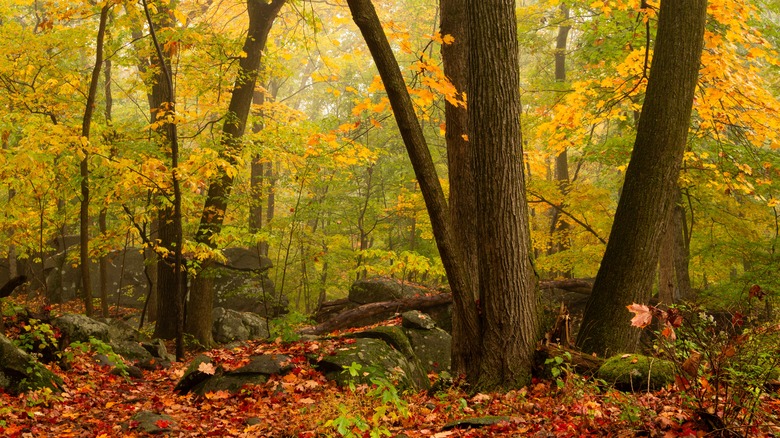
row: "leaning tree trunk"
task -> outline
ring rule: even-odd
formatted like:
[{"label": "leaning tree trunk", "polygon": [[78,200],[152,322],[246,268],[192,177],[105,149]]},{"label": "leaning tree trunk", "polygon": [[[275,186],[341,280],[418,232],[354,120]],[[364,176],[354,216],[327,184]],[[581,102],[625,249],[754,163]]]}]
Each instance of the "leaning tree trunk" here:
[{"label": "leaning tree trunk", "polygon": [[91,316],[94,312],[92,300],[92,293],[90,273],[89,242],[89,208],[90,200],[89,177],[89,151],[88,147],[92,117],[94,110],[100,73],[103,62],[103,45],[108,15],[111,5],[107,4],[101,8],[96,45],[95,66],[93,67],[84,115],[82,121],[81,139],[83,144],[82,149],[83,157],[80,164],[81,188],[80,217],[80,259],[82,291],[85,304],[86,315]]},{"label": "leaning tree trunk", "polygon": [[[456,101],[445,100],[446,139],[450,190],[449,202],[452,231],[458,238],[455,244],[459,244],[466,289],[470,294],[463,297],[464,304],[474,308],[479,288],[478,277],[476,219],[473,210],[476,200],[470,145],[468,141],[468,116],[465,99],[465,94],[468,81],[468,24],[464,0],[440,0],[441,26],[440,30],[442,35],[451,35],[454,39],[451,43],[442,45],[441,51],[444,73],[458,92]],[[463,311],[453,312],[453,369],[460,373],[473,374],[477,371],[468,373],[466,363],[468,343],[463,342],[473,334],[466,332],[468,325],[462,323]]]},{"label": "leaning tree trunk", "polygon": [[[570,181],[567,149],[563,149],[555,157],[555,179],[560,191],[564,196],[564,200],[559,207],[553,207],[550,231],[551,243],[548,249],[548,256],[569,249],[569,232],[570,226],[568,222],[561,219],[561,210],[566,208],[565,196],[568,194]],[[563,2],[560,7],[562,22],[559,26],[556,40],[555,61],[555,81],[561,83],[566,81],[566,55],[568,34],[571,28],[569,21],[569,7]],[[571,269],[559,273],[564,277],[571,278]]]},{"label": "leaning tree trunk", "polygon": [[630,326],[630,314],[625,307],[633,302],[643,302],[649,298],[666,220],[675,204],[676,185],[686,142],[694,95],[698,77],[706,16],[707,0],[662,0],[658,20],[658,29],[646,95],[638,126],[637,135],[609,241],[586,308],[577,342],[578,347],[585,351],[606,355],[634,350],[638,344],[639,330]]},{"label": "leaning tree trunk", "polygon": [[[243,50],[246,56],[240,59],[238,75],[232,92],[228,110],[228,116],[223,128],[221,141],[223,148],[221,155],[231,166],[236,164],[235,157],[241,154],[241,138],[245,131],[261,62],[261,58],[270,30],[277,15],[286,0],[273,0],[269,3],[257,0],[247,0],[247,11],[249,18],[249,27]],[[229,196],[232,188],[233,176],[220,167],[217,175],[210,183],[200,222],[195,239],[197,243],[215,247],[212,238],[220,232],[223,224]],[[202,345],[209,346],[213,343],[211,331],[214,294],[212,280],[196,273],[192,281],[192,289],[188,309],[186,331],[194,336]],[[206,261],[203,267],[204,271],[210,268],[210,262]]]},{"label": "leaning tree trunk", "polygon": [[469,53],[469,134],[476,185],[476,204],[479,276],[479,299],[482,309],[482,352],[479,371],[475,382],[477,391],[492,390],[498,388],[514,388],[530,383],[534,351],[538,336],[538,324],[535,276],[531,259],[531,247],[524,179],[523,151],[520,127],[519,60],[514,0],[468,0],[467,5],[468,26],[470,30]]},{"label": "leaning tree trunk", "polygon": [[455,320],[460,327],[455,335],[461,337],[459,350],[453,351],[453,363],[457,366],[465,364],[469,369],[456,369],[457,374],[464,372],[468,375],[474,375],[481,355],[479,318],[474,300],[474,291],[470,289],[462,263],[463,257],[455,242],[451,227],[447,204],[432,158],[416,115],[404,80],[375,10],[370,0],[347,0],[348,4],[355,22],[362,34],[376,64],[383,83],[424,199],[441,259],[453,294]]}]

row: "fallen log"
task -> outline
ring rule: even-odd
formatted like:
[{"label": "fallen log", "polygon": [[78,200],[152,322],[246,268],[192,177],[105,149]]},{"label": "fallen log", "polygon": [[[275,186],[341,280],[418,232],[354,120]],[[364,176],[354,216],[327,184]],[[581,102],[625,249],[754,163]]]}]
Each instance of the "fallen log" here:
[{"label": "fallen log", "polygon": [[589,279],[565,279],[561,280],[545,280],[539,282],[539,289],[561,289],[570,292],[588,295],[592,292],[593,280]]},{"label": "fallen log", "polygon": [[550,358],[565,356],[564,363],[570,364],[575,372],[581,375],[594,376],[605,361],[605,359],[555,344],[539,345],[535,357],[536,366],[539,371],[545,369],[545,361]]},{"label": "fallen log", "polygon": [[385,313],[391,314],[411,310],[422,310],[450,303],[452,302],[452,296],[448,292],[431,296],[422,296],[389,301],[365,304],[350,310],[345,311],[318,325],[300,330],[299,333],[319,335],[340,329],[358,326],[360,325],[360,321]]}]

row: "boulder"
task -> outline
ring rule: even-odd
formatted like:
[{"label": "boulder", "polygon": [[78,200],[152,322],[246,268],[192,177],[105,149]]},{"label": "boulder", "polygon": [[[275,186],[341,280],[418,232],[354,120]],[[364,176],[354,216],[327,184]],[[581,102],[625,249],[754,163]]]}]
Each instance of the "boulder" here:
[{"label": "boulder", "polygon": [[446,372],[451,372],[451,353],[452,335],[441,329],[435,327],[431,329],[403,328],[403,330],[409,340],[409,342],[425,373],[433,372],[437,373]]},{"label": "boulder", "polygon": [[121,356],[125,359],[132,362],[143,362],[153,359],[152,354],[139,343],[125,340],[111,341],[109,345],[110,345],[115,353]]},{"label": "boulder", "polygon": [[428,330],[433,329],[436,325],[435,321],[428,315],[417,310],[413,310],[402,313],[402,327],[406,328]]},{"label": "boulder", "polygon": [[408,298],[423,294],[428,290],[416,285],[402,283],[397,280],[385,277],[372,277],[374,278],[362,279],[357,281],[352,284],[348,297],[350,301],[359,305],[364,304],[387,301],[391,301],[404,298]]},{"label": "boulder", "polygon": [[144,337],[139,331],[123,320],[111,318],[104,318],[99,321],[106,323],[109,327],[109,336],[112,341],[139,341]]},{"label": "boulder", "polygon": [[201,364],[205,363],[213,365],[211,359],[203,355],[196,357],[186,370],[184,375],[174,388],[181,394],[191,392],[201,395],[211,392],[226,391],[233,393],[239,392],[244,386],[248,385],[265,383],[271,375],[282,375],[292,371],[291,358],[284,355],[263,354],[250,357],[249,363],[243,367],[225,373],[221,367],[214,367],[214,373],[210,374],[200,371]]},{"label": "boulder", "polygon": [[61,379],[37,361],[32,356],[20,349],[8,338],[0,333],[0,388],[9,393],[14,394],[41,388],[49,388],[58,393],[63,383]]},{"label": "boulder", "polygon": [[208,274],[214,279],[215,307],[222,307],[243,312],[250,312],[272,318],[288,312],[289,301],[285,295],[277,296],[273,283],[265,273],[272,267],[272,262],[266,257],[259,255],[256,250],[244,248],[228,248],[223,251],[226,261],[222,264],[209,268]]},{"label": "boulder", "polygon": [[104,342],[109,342],[110,338],[110,329],[107,324],[100,322],[81,314],[65,314],[52,320],[52,325],[58,328],[65,338],[70,342],[89,342],[91,336]]},{"label": "boulder", "polygon": [[195,390],[213,376],[222,373],[221,367],[214,367],[214,374],[206,373],[200,370],[202,364],[209,364],[213,366],[213,362],[211,358],[203,354],[198,354],[191,362],[185,370],[185,372],[175,386],[174,391],[178,392],[181,396]]},{"label": "boulder", "polygon": [[[367,383],[373,375],[382,374],[396,382],[400,389],[428,389],[429,381],[422,371],[408,360],[403,354],[381,339],[363,338],[357,338],[353,344],[347,344],[332,355],[323,358],[315,363],[326,377],[335,381],[340,385],[345,386],[351,383]],[[345,371],[345,367],[350,367],[354,362],[362,366],[361,372],[356,376],[352,376]]]},{"label": "boulder", "polygon": [[619,389],[629,391],[657,390],[675,382],[675,372],[674,365],[669,361],[636,354],[621,354],[607,359],[598,371],[598,377]]},{"label": "boulder", "polygon": [[212,314],[213,320],[212,331],[212,335],[215,341],[219,343],[227,343],[235,341],[245,341],[245,340],[266,338],[270,335],[267,329],[266,321],[258,315],[248,312],[240,312],[219,307],[213,309]]}]

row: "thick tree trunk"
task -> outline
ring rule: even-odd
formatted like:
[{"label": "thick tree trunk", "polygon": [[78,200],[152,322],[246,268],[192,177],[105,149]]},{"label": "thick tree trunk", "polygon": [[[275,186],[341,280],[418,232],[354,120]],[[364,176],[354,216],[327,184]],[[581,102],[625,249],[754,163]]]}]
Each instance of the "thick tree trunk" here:
[{"label": "thick tree trunk", "polygon": [[[442,45],[441,53],[444,73],[458,92],[458,102],[445,101],[446,138],[450,191],[450,218],[453,235],[459,236],[455,243],[459,246],[466,291],[472,295],[463,298],[469,307],[473,307],[479,290],[478,278],[476,220],[473,210],[476,200],[470,145],[468,141],[468,114],[465,102],[465,94],[468,83],[468,23],[465,6],[465,0],[440,0],[441,20],[441,35],[451,35],[455,40],[451,43]],[[459,372],[466,372],[468,364],[463,362],[468,356],[468,343],[462,342],[472,336],[467,325],[461,322],[464,317],[463,311],[455,311],[453,315],[453,368]]]},{"label": "thick tree trunk", "polygon": [[577,341],[578,346],[584,351],[606,355],[633,351],[638,344],[639,330],[630,326],[631,315],[625,307],[633,302],[645,302],[649,297],[666,220],[675,204],[676,185],[687,136],[694,94],[698,77],[706,16],[706,0],[690,0],[686,1],[662,0],[658,20],[658,29],[646,95],[638,126],[636,139],[609,241],[585,313]]},{"label": "thick tree trunk", "polygon": [[[240,59],[237,79],[232,92],[228,110],[229,115],[223,127],[221,143],[223,148],[220,155],[231,165],[235,165],[235,158],[241,151],[241,138],[244,134],[261,61],[261,57],[272,25],[279,11],[287,0],[273,0],[269,3],[256,0],[247,0],[247,11],[249,18],[249,28],[243,51],[247,55]],[[214,247],[213,237],[220,232],[223,224],[228,200],[232,187],[233,177],[220,167],[217,175],[210,183],[199,226],[195,238],[196,242]],[[190,297],[186,331],[191,334],[203,345],[210,346],[213,342],[211,331],[214,294],[212,281],[204,276],[196,274],[193,279],[193,292]]]},{"label": "thick tree trunk", "polygon": [[468,0],[467,8],[470,33],[469,52],[470,81],[468,89],[469,107],[469,139],[472,144],[472,157],[476,181],[476,201],[479,277],[482,328],[482,348],[479,373],[475,381],[477,391],[519,387],[530,383],[534,349],[539,335],[535,279],[532,263],[527,204],[525,198],[523,152],[520,127],[519,60],[514,0]]},{"label": "thick tree trunk", "polygon": [[461,348],[454,352],[453,362],[456,366],[467,366],[466,370],[455,368],[455,373],[475,374],[475,367],[481,355],[479,319],[474,301],[474,293],[470,288],[462,262],[463,258],[454,240],[451,228],[447,204],[438,176],[410,98],[404,80],[375,10],[370,0],[347,0],[354,21],[359,28],[373,57],[387,93],[395,118],[408,153],[427,208],[438,249],[454,298],[454,312],[458,313],[459,333],[470,333],[468,337],[459,341]]},{"label": "thick tree trunk", "polygon": [[89,242],[89,208],[90,200],[89,177],[89,151],[86,146],[89,141],[91,123],[94,110],[98,84],[100,77],[100,72],[103,62],[103,43],[105,35],[107,19],[111,5],[107,4],[101,9],[96,45],[95,64],[93,68],[86,104],[85,112],[82,121],[81,137],[84,145],[81,149],[84,156],[80,162],[81,190],[80,213],[80,260],[82,292],[85,304],[86,315],[91,316],[94,312],[92,300],[92,293],[90,273]]}]

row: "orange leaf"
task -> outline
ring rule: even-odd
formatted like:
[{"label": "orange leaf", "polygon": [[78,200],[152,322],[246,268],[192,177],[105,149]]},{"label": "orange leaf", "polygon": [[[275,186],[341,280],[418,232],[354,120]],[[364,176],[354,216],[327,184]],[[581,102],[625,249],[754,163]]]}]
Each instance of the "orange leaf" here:
[{"label": "orange leaf", "polygon": [[631,321],[631,325],[638,327],[643,328],[650,324],[652,320],[652,313],[648,306],[634,303],[626,307],[631,312],[635,314]]}]

